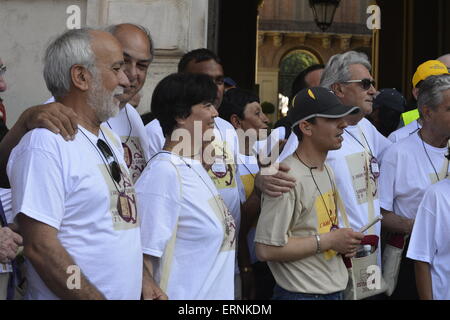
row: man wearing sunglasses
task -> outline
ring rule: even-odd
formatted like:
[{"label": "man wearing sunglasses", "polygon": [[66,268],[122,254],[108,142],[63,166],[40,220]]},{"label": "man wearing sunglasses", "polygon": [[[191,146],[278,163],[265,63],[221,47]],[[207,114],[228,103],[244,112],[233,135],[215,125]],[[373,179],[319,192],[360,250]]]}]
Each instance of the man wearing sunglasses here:
[{"label": "man wearing sunglasses", "polygon": [[[370,73],[371,66],[366,54],[351,51],[346,53],[333,56],[328,63],[324,71],[321,81],[321,86],[332,90],[344,105],[360,107],[361,112],[355,115],[350,115],[347,119],[349,126],[344,131],[342,149],[329,152],[327,162],[336,174],[336,183],[346,209],[350,225],[355,230],[359,230],[375,217],[380,215],[380,205],[378,197],[378,178],[380,174],[379,165],[383,152],[392,143],[383,136],[377,130],[365,117],[371,113],[374,96],[376,92],[375,83]],[[374,235],[380,238],[380,223],[368,229],[367,235]],[[381,257],[379,253],[378,259],[381,266]]]},{"label": "man wearing sunglasses", "polygon": [[28,286],[27,299],[140,299],[142,284],[142,249],[140,243],[140,230],[136,212],[133,183],[125,162],[120,138],[102,123],[119,113],[119,97],[130,84],[123,70],[123,49],[118,40],[109,33],[92,29],[68,30],[52,42],[47,49],[44,58],[44,77],[48,88],[57,101],[73,109],[79,118],[78,133],[73,141],[68,142],[46,130],[33,130],[26,135],[12,152],[8,165],[8,171],[13,193],[13,212],[16,216],[24,239],[24,250],[26,258]]}]

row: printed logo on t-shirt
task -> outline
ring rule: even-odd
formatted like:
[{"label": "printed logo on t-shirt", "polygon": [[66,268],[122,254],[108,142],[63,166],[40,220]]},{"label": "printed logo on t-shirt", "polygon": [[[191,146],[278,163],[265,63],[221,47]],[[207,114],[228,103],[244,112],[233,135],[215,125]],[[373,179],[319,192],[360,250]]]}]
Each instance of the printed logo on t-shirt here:
[{"label": "printed logo on t-shirt", "polygon": [[[338,221],[336,214],[336,208],[333,194],[332,190],[322,195],[323,199],[320,195],[315,199],[314,206],[316,212],[317,218],[317,229],[319,234],[325,234],[331,231],[332,226],[333,228],[333,223]],[[323,253],[325,260],[330,260],[338,254],[333,250],[329,250]]]},{"label": "printed logo on t-shirt", "polygon": [[113,180],[108,170],[104,164],[100,164],[99,167],[103,177],[108,187],[110,194],[110,209],[112,220],[114,230],[124,230],[136,228],[139,224],[136,207],[136,197],[133,183],[129,176],[126,168],[120,165],[122,173],[120,183]]},{"label": "printed logo on t-shirt", "polygon": [[236,186],[236,166],[234,162],[233,154],[232,154],[227,146],[227,143],[219,140],[215,140],[211,143],[214,147],[215,156],[217,160],[212,166],[208,173],[211,178],[216,186],[217,189],[222,190],[220,189],[235,188]]},{"label": "printed logo on t-shirt", "polygon": [[252,174],[248,174],[246,175],[241,175],[240,178],[244,187],[246,199],[248,199],[253,191],[254,189],[254,184],[255,178]]},{"label": "printed logo on t-shirt", "polygon": [[[143,171],[146,165],[146,161],[144,155],[143,149],[142,149],[139,137],[134,137],[122,136],[121,138],[124,151],[124,156],[125,162],[128,168],[132,178],[134,184]],[[125,144],[127,140],[129,141]]]},{"label": "printed logo on t-shirt", "polygon": [[365,152],[361,152],[350,155],[346,157],[347,166],[351,175],[353,187],[358,204],[368,203],[368,185],[367,173],[369,173],[369,177],[370,183],[373,199],[376,199],[378,196],[377,187],[377,180],[374,176],[371,171],[367,166],[367,162],[365,157],[367,156]]},{"label": "printed logo on t-shirt", "polygon": [[235,250],[236,229],[235,222],[233,217],[227,208],[222,198],[217,194],[215,197],[208,200],[208,202],[213,210],[216,216],[223,225],[224,231],[224,236],[222,244],[220,251],[226,251]]}]

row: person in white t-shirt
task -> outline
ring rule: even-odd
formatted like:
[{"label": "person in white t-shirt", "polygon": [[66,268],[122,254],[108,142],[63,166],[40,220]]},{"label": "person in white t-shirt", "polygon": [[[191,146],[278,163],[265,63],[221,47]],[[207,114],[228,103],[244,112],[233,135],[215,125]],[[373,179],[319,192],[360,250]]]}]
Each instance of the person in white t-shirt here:
[{"label": "person in white t-shirt", "polygon": [[[376,92],[375,83],[370,73],[371,65],[365,54],[352,51],[333,56],[327,64],[322,77],[321,86],[332,90],[344,105],[357,106],[362,111],[358,114],[349,116],[347,120],[349,125],[344,131],[344,141],[341,149],[328,152],[327,164],[331,166],[336,176],[336,183],[346,209],[351,229],[359,230],[375,217],[380,216],[380,206],[378,198],[378,178],[380,174],[379,165],[382,159],[383,153],[387,147],[391,145],[390,141],[380,134],[372,124],[364,117],[372,112],[372,103]],[[376,224],[367,231],[367,235],[374,235],[380,239],[381,228],[380,224]],[[378,262],[381,266],[381,250],[379,250]]]},{"label": "person in white t-shirt", "polygon": [[[419,205],[425,192],[432,184],[449,177],[449,162],[446,158],[448,151],[448,140],[450,136],[450,113],[448,109],[450,102],[450,75],[428,77],[421,85],[418,98],[418,105],[422,118],[423,127],[416,133],[395,144],[386,151],[381,168],[382,174],[380,179],[381,203],[384,213],[398,217],[398,223],[387,228],[387,231],[409,235],[411,233]],[[398,285],[392,296],[395,299],[417,299],[417,295],[414,278],[413,264],[409,260],[404,258],[400,267]]]},{"label": "person in white t-shirt", "polygon": [[268,119],[262,110],[258,96],[249,91],[238,88],[231,88],[225,92],[224,97],[219,113],[220,117],[231,123],[236,130],[239,140],[238,171],[240,175],[239,184],[241,199],[241,224],[239,228],[237,263],[239,268],[236,276],[235,291],[237,300],[265,300],[271,297],[274,284],[273,276],[265,263],[259,262],[256,258],[254,246],[254,237],[256,225],[260,211],[260,193],[254,184],[255,177],[259,172],[259,166],[256,156],[253,151],[253,144],[267,137]]},{"label": "person in white t-shirt", "polygon": [[118,97],[130,83],[123,71],[123,56],[121,44],[109,33],[86,28],[66,31],[51,43],[45,52],[44,77],[48,88],[58,101],[73,109],[79,118],[78,133],[73,141],[69,142],[47,130],[37,129],[27,133],[12,153],[7,168],[12,190],[12,207],[24,239],[24,252],[26,257],[28,286],[26,299],[139,299],[142,291],[142,250],[140,242],[139,219],[136,212],[134,187],[123,158],[123,150],[119,138],[106,127],[100,125],[119,111]]},{"label": "person in white t-shirt", "polygon": [[[201,74],[178,74],[168,75],[156,86],[152,99],[155,103],[153,110],[166,137],[163,149],[153,156],[136,185],[137,192],[138,210],[142,216],[141,234],[144,256],[144,280],[151,281],[156,280],[163,292],[156,293],[159,297],[177,300],[234,300],[235,232],[236,227],[233,218],[205,168],[214,164],[211,142],[215,138],[214,134],[215,118],[218,114],[213,103],[216,97],[217,87],[209,76]],[[155,291],[144,288],[143,299],[155,299]],[[155,180],[158,185],[155,189]]]},{"label": "person in white t-shirt", "polygon": [[450,227],[450,218],[449,214],[450,208],[450,180],[446,179],[428,188],[418,209],[414,226],[407,254],[408,258],[415,260],[415,276],[419,298],[422,300],[450,300],[450,284],[449,280],[450,268],[450,248],[448,239]]},{"label": "person in white t-shirt", "polygon": [[[238,139],[235,131],[233,127],[229,122],[217,117],[215,120],[215,139],[212,145],[214,146],[217,159],[208,172],[215,185],[235,220],[237,227],[240,223],[240,199],[237,180],[238,175],[236,162],[238,151]],[[185,54],[181,59],[178,65],[178,72],[182,73],[205,74],[212,78],[217,87],[217,95],[214,101],[214,105],[218,110],[222,102],[224,89],[224,75],[222,66],[219,57],[214,53],[207,49],[196,49]],[[151,157],[162,149],[165,140],[159,123],[156,118],[146,126],[148,136],[150,144],[149,148]],[[158,118],[154,109],[158,107],[156,102],[152,98],[152,113]]]},{"label": "person in white t-shirt", "polygon": [[[125,64],[124,71],[128,78],[130,85],[124,89],[124,93],[116,97],[120,102],[120,109],[119,113],[107,120],[106,125],[120,137],[124,151],[125,162],[132,176],[133,182],[136,182],[143,170],[149,158],[149,153],[147,140],[147,136],[143,122],[139,114],[133,106],[128,103],[142,88],[145,83],[148,69],[154,57],[154,45],[149,31],[144,27],[140,25],[128,23],[109,26],[105,30],[115,36],[122,46]],[[55,101],[53,96],[45,103],[49,103]]]}]

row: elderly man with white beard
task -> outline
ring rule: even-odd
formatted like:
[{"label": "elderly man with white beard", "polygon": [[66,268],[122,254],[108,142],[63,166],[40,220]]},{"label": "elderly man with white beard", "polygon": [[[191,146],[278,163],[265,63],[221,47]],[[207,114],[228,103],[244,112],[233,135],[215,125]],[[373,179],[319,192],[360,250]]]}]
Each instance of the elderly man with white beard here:
[{"label": "elderly man with white beard", "polygon": [[119,112],[119,96],[130,83],[122,70],[124,63],[121,44],[110,33],[89,29],[67,31],[51,43],[47,49],[44,60],[44,76],[47,86],[57,101],[73,109],[79,117],[78,133],[73,141],[67,142],[61,137],[43,129],[35,129],[26,134],[11,154],[7,169],[12,188],[13,200],[13,212],[17,218],[24,240],[24,251],[26,258],[28,286],[27,299],[140,299],[142,283],[142,256],[139,223],[136,213],[134,187],[124,160],[122,147],[119,137],[101,124]]}]

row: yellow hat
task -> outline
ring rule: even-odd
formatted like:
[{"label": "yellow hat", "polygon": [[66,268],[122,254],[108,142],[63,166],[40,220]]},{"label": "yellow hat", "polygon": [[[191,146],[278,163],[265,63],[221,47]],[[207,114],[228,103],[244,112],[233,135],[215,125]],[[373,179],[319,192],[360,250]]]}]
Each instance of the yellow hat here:
[{"label": "yellow hat", "polygon": [[416,87],[419,82],[424,80],[431,76],[436,75],[440,75],[449,74],[448,71],[447,67],[441,62],[437,60],[429,60],[418,67],[415,74],[414,74],[412,82],[414,88]]}]

